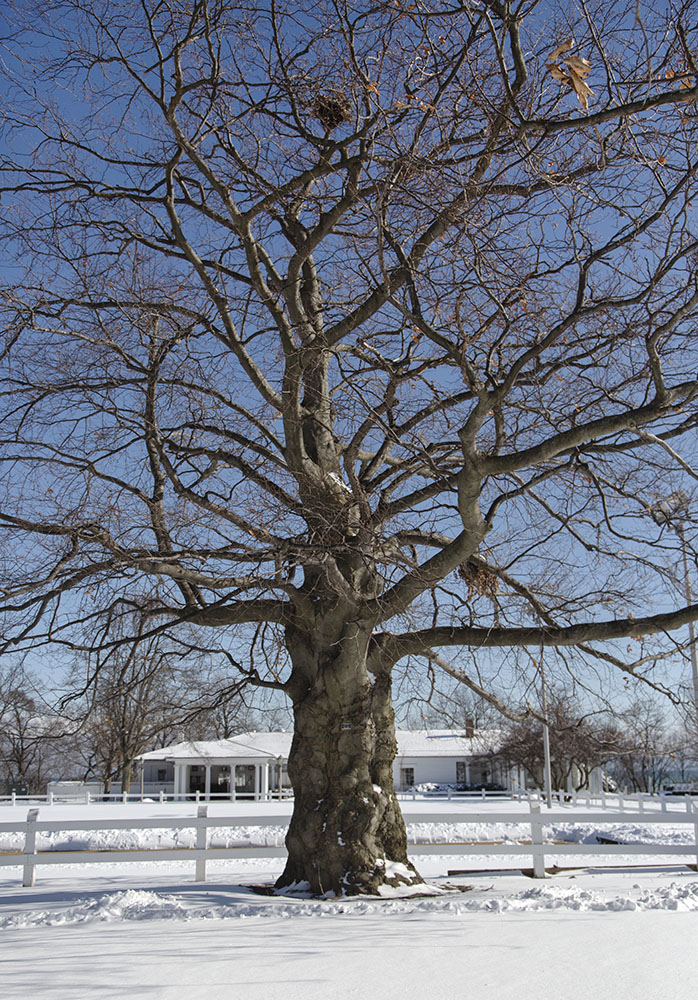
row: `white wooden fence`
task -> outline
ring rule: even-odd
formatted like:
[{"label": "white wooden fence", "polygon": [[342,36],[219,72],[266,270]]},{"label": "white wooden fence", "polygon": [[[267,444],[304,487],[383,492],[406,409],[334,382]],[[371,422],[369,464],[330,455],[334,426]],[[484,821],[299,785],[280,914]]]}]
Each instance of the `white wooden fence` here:
[{"label": "white wooden fence", "polygon": [[[206,800],[203,792],[181,793],[168,792],[161,788],[151,792],[97,792],[89,788],[81,789],[71,792],[57,792],[50,790],[44,794],[34,794],[20,795],[14,792],[8,795],[0,795],[0,805],[42,804],[73,803],[88,804],[97,803],[174,802],[192,802],[197,804]],[[278,789],[270,789],[264,798],[258,798],[252,793],[238,793],[235,800],[231,800],[229,793],[210,793],[210,801],[215,802],[289,800],[293,798],[292,789],[284,788],[280,793]]]},{"label": "white wooden fence", "polygon": [[[151,792],[137,793],[116,792],[97,794],[89,788],[81,789],[71,793],[57,793],[51,790],[47,794],[19,795],[15,793],[0,796],[0,806],[5,805],[71,803],[85,803],[182,802],[200,803],[206,800],[203,792],[177,794],[160,789]],[[561,806],[576,806],[580,804],[623,810],[634,806],[641,811],[655,803],[666,811],[667,803],[680,802],[684,796],[667,794],[576,791],[554,790],[551,799]],[[545,801],[544,791],[532,789],[509,791],[478,790],[474,791],[460,791],[447,787],[438,791],[419,792],[415,789],[395,793],[400,801],[462,801],[483,800]],[[285,787],[280,795],[277,789],[270,790],[265,801],[293,799],[292,790]],[[230,802],[229,795],[211,793],[210,802]],[[254,795],[238,795],[237,801],[253,801]]]},{"label": "white wooden fence", "polygon": [[[30,809],[25,823],[0,823],[0,833],[24,833],[24,849],[0,853],[0,867],[22,866],[24,886],[33,886],[37,865],[173,861],[189,860],[195,863],[195,881],[205,881],[207,860],[247,857],[285,857],[285,848],[261,846],[211,847],[208,843],[208,830],[218,827],[288,825],[288,812],[276,814],[253,812],[247,815],[208,817],[206,805],[198,806],[196,817],[53,820],[39,820],[39,808]],[[545,878],[546,858],[568,855],[597,857],[618,855],[659,856],[688,856],[698,868],[698,810],[692,799],[686,799],[684,810],[597,812],[565,810],[560,812],[542,811],[539,803],[531,801],[529,813],[487,812],[462,814],[449,811],[423,813],[406,811],[405,822],[425,824],[528,824],[531,838],[519,841],[410,843],[410,853],[417,855],[522,855],[531,858],[534,878]],[[136,831],[162,829],[195,829],[196,847],[174,848],[83,850],[37,850],[37,834],[78,830],[120,830]],[[544,825],[571,823],[603,827],[618,822],[646,824],[693,824],[693,844],[638,843],[582,843],[544,840]]]},{"label": "white wooden fence", "polygon": [[[575,807],[582,804],[589,808],[595,805],[603,809],[612,808],[620,810],[635,808],[642,812],[646,808],[657,806],[666,811],[669,804],[680,802],[688,796],[665,793],[654,793],[640,792],[630,793],[619,791],[614,792],[581,790],[577,791],[554,790],[550,793],[552,801],[562,807],[568,806]],[[403,801],[440,800],[455,801],[479,799],[483,801],[495,799],[511,799],[516,801],[545,802],[547,794],[539,789],[523,789],[508,791],[479,790],[475,791],[459,791],[448,787],[442,790],[419,792],[415,789],[396,793],[398,798]]]}]

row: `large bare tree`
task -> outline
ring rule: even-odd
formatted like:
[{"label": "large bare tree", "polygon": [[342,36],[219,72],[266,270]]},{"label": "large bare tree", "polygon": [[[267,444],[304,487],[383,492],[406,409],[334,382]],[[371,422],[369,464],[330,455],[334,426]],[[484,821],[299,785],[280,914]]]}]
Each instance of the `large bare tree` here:
[{"label": "large bare tree", "polygon": [[[247,636],[254,658],[239,665],[248,682],[282,689],[294,705],[295,733],[288,767],[296,799],[281,887],[305,885],[315,892],[365,892],[415,880],[391,775],[395,744],[390,671],[414,656],[488,694],[485,673],[455,668],[446,647],[577,646],[583,655],[661,687],[655,668],[665,634],[698,616],[669,597],[678,536],[648,516],[659,495],[693,482],[692,443],[696,425],[697,184],[698,5],[599,0],[570,3],[433,0],[273,0],[252,4],[222,0],[54,0],[14,6],[5,45],[4,154],[1,165],[6,268],[3,455],[6,635],[16,646],[79,641],[93,614],[135,606],[147,582],[153,632],[181,623],[233,658]],[[611,639],[649,636],[624,652]]]}]

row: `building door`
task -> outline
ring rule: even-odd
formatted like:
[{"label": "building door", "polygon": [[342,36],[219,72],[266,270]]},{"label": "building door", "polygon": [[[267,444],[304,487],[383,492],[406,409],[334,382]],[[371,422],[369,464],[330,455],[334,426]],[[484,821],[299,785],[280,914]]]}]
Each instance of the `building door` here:
[{"label": "building door", "polygon": [[415,777],[414,779],[414,767],[405,767],[400,769],[400,776],[401,788],[404,790],[414,786]]},{"label": "building door", "polygon": [[206,777],[206,769],[205,765],[190,765],[189,770],[189,776],[188,791],[191,795],[197,792],[205,793]]},{"label": "building door", "polygon": [[243,796],[253,796],[255,792],[255,781],[256,769],[255,765],[236,765],[235,770],[235,785],[236,797]]},{"label": "building door", "polygon": [[230,773],[231,769],[229,765],[213,765],[211,769],[211,791],[212,795],[224,795],[228,797],[230,793]]}]

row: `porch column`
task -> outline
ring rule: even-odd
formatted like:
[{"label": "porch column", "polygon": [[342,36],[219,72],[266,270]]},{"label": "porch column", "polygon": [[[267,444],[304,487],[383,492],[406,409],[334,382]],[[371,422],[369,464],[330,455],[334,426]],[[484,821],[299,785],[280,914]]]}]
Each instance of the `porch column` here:
[{"label": "porch column", "polygon": [[465,764],[465,782],[466,786],[470,786],[470,759],[466,757]]},{"label": "porch column", "polygon": [[236,801],[236,771],[237,765],[234,761],[231,764],[231,776],[230,795],[231,801]]},{"label": "porch column", "polygon": [[205,786],[204,797],[206,801],[210,801],[211,787],[211,764],[205,764]]},{"label": "porch column", "polygon": [[269,762],[267,761],[262,767],[262,799],[266,801],[269,799]]}]

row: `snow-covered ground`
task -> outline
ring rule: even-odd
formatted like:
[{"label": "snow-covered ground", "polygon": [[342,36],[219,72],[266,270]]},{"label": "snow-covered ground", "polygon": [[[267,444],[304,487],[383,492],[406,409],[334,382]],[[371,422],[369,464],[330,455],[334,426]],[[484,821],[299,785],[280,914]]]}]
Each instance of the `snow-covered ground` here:
[{"label": "snow-covered ground", "polygon": [[[192,862],[38,867],[36,887],[24,890],[18,868],[0,868],[0,996],[5,1000],[33,1000],[38,993],[53,1000],[104,1000],[123,997],[136,1000],[313,1000],[370,996],[382,1000],[443,1000],[491,997],[495,1000],[582,1000],[598,996],[615,1000],[692,1000],[698,988],[698,874],[674,858],[661,868],[579,868],[535,882],[512,868],[527,861],[501,858],[416,856],[414,860],[437,894],[403,899],[306,900],[260,896],[250,887],[270,884],[281,871],[282,859],[209,861],[207,884],[194,883]],[[193,835],[191,831],[51,833],[52,847],[185,846]],[[107,805],[41,807],[40,819],[98,818],[193,815],[192,805]],[[452,823],[439,830],[418,822],[420,813],[437,811],[434,803],[404,804],[410,827],[419,841],[463,834],[486,841],[524,836],[529,830],[484,823],[475,828]],[[627,823],[603,830],[621,840],[692,841],[693,825],[673,826],[643,826]],[[226,827],[212,832],[212,842],[276,843],[281,829],[263,824],[243,832]],[[580,842],[594,835],[592,827],[567,825],[554,833]],[[26,817],[26,807],[0,807],[0,823]],[[454,812],[483,812],[482,804],[458,804]],[[230,804],[210,806],[210,815],[229,815]],[[259,804],[260,820],[280,808]],[[479,869],[464,876],[447,875],[458,868]],[[16,848],[3,833],[0,850]],[[503,803],[486,804],[491,813],[504,811]]]}]

